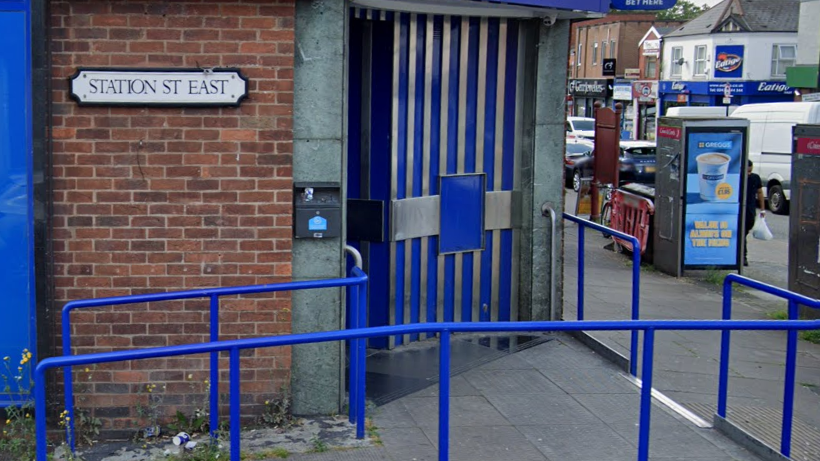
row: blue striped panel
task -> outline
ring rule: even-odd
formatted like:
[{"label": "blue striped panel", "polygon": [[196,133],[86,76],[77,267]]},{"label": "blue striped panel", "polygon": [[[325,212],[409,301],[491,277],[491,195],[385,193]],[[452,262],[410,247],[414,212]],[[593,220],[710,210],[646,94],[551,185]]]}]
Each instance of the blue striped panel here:
[{"label": "blue striped panel", "polygon": [[[406,192],[407,162],[406,157],[408,132],[407,134],[408,96],[409,32],[410,13],[402,13],[399,20],[400,34],[400,43],[396,45],[399,53],[398,126],[398,142],[397,155],[395,159],[397,166],[397,193],[396,198],[400,200],[406,198]],[[395,315],[394,317],[396,325],[404,324],[404,310],[405,288],[404,284],[405,268],[405,241],[400,241],[396,243],[395,264],[395,276],[394,280],[395,290],[395,296],[393,302]],[[402,335],[395,335],[395,346],[403,344]]]},{"label": "blue striped panel", "polygon": [[[443,20],[442,16],[435,16],[434,21],[434,28],[431,91],[431,102],[430,141],[429,175],[430,195],[437,195],[440,157],[440,145],[441,135],[440,131],[441,113],[441,58]],[[427,311],[427,322],[435,322],[437,318],[438,302],[438,289],[437,285],[438,277],[438,237],[430,237],[428,243]]]},{"label": "blue striped panel", "polygon": [[[461,21],[454,17],[451,21],[451,40],[449,80],[448,128],[447,147],[447,170],[445,174],[455,174],[457,170],[458,141],[457,137],[458,123],[458,104],[460,41]],[[453,288],[455,284],[455,255],[446,255],[445,259],[444,296],[444,321],[454,321],[454,312],[455,296]]]},{"label": "blue striped panel", "polygon": [[[484,170],[487,174],[487,190],[494,190],[495,166],[495,151],[496,99],[498,79],[499,33],[499,19],[489,19],[488,24],[486,79],[485,128],[484,139]],[[481,271],[481,306],[492,307],[492,262],[493,248],[495,244],[492,231],[485,231],[485,249],[482,254]],[[489,321],[491,314],[490,309],[482,309],[480,311],[480,321]]]},{"label": "blue striped panel", "polygon": [[[462,18],[462,27],[469,27],[469,39],[468,46],[466,107],[458,109],[466,110],[465,150],[464,173],[472,173],[476,171],[476,132],[477,102],[478,61],[479,49],[479,18]],[[474,254],[471,252],[462,254],[462,272],[461,321],[468,322],[472,320],[473,282],[473,275]]]},{"label": "blue striped panel", "polygon": [[[503,155],[502,178],[502,190],[513,190],[515,151],[515,126],[518,55],[518,23],[514,21],[508,21],[507,59],[506,64]],[[512,301],[512,284],[518,282],[512,280],[513,240],[513,230],[503,230],[501,240],[501,272],[499,292],[500,296],[499,309],[499,321],[509,321],[511,317]]]},{"label": "blue striped panel", "polygon": [[[416,75],[414,124],[415,128],[414,139],[412,196],[417,197],[422,196],[422,187],[424,144],[424,132],[430,129],[424,125],[425,63],[426,51],[425,47],[426,27],[426,15],[418,15],[416,21],[417,25],[416,48],[416,56],[409,57],[416,60]],[[419,323],[420,318],[421,288],[421,239],[413,239],[412,244],[411,298],[410,302],[412,323]],[[418,334],[414,334],[409,338],[413,341],[418,340]]]},{"label": "blue striped panel", "polygon": [[[392,102],[392,65],[384,63],[392,63],[393,49],[393,24],[389,22],[373,22],[373,37],[372,62],[384,64],[372,66],[371,81],[371,121],[370,144],[372,154],[370,164],[370,199],[390,202],[390,190],[391,160],[390,155],[377,155],[377,153],[389,153],[391,148],[390,136],[384,135],[391,132]],[[389,289],[390,270],[370,270],[370,288],[368,326],[383,326],[389,324],[389,308],[391,304]],[[370,268],[389,268],[391,262],[389,256],[389,243],[370,243]],[[369,340],[371,346],[377,348],[387,348],[387,338],[374,338]],[[384,235],[388,235],[388,223],[386,219],[383,225]]]}]

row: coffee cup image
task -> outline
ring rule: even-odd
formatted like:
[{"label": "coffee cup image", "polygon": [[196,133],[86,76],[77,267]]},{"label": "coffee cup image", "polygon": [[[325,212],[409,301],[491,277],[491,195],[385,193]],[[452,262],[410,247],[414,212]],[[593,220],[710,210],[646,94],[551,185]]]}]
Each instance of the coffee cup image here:
[{"label": "coffee cup image", "polygon": [[717,190],[718,186],[726,181],[730,158],[728,155],[718,152],[702,153],[696,157],[699,182],[699,193],[702,200],[709,201],[719,201]]}]

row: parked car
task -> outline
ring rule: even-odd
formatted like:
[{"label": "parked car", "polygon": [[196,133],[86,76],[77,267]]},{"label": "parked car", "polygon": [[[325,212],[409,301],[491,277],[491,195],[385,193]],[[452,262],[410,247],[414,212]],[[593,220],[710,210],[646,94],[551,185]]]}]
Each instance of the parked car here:
[{"label": "parked car", "polygon": [[565,187],[573,187],[573,175],[576,163],[590,156],[594,147],[593,143],[586,140],[575,138],[569,138],[566,140],[565,161]]},{"label": "parked car", "polygon": [[[644,141],[621,141],[620,149],[619,186],[626,183],[654,184],[656,169],[656,146],[654,142]],[[577,192],[580,188],[582,178],[592,177],[594,161],[594,149],[591,154],[577,159],[572,166],[572,171],[566,173],[571,180],[571,187]]]},{"label": "parked car", "polygon": [[595,118],[579,117],[567,117],[566,128],[566,137],[572,139],[578,138],[583,139],[594,140],[595,128]]}]

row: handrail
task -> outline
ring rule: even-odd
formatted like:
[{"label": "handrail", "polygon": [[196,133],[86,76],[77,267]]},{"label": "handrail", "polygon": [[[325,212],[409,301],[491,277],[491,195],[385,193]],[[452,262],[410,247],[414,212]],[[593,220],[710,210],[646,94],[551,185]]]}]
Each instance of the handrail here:
[{"label": "handrail", "polygon": [[[788,320],[784,321],[748,320],[639,320],[635,321],[574,321],[431,323],[391,326],[222,341],[144,349],[47,358],[39,362],[34,370],[36,429],[36,461],[47,461],[46,416],[46,370],[59,367],[67,368],[82,365],[206,353],[230,352],[230,460],[240,461],[240,395],[239,350],[357,339],[421,333],[440,333],[442,342],[440,350],[439,435],[439,460],[446,461],[449,455],[449,409],[450,387],[449,337],[451,333],[466,332],[575,331],[579,330],[604,331],[621,330],[644,331],[642,374],[644,384],[641,389],[638,461],[648,461],[651,405],[651,386],[654,346],[654,331],[659,330],[801,330],[820,329],[820,320]],[[363,437],[363,424],[357,427],[357,437]],[[363,408],[363,400],[357,404]],[[364,418],[363,412],[357,418]]]},{"label": "handrail", "polygon": [[[550,204],[546,203],[542,207],[542,216],[550,218],[551,229],[550,240],[550,300],[551,306],[555,306],[557,297],[557,258],[556,254],[557,238],[557,222],[556,213]],[[550,309],[554,314],[555,310]]]},{"label": "handrail", "polygon": [[[358,266],[351,271],[351,277],[342,278],[289,282],[270,284],[177,291],[69,301],[62,309],[62,348],[64,356],[71,355],[71,335],[70,312],[76,309],[122,305],[150,302],[189,299],[208,297],[210,301],[210,341],[214,342],[219,340],[219,297],[224,296],[341,287],[357,287],[357,291],[364,289],[366,293],[356,299],[366,299],[367,277]],[[215,351],[210,357],[210,375],[209,379],[210,393],[210,426],[212,433],[218,429],[219,383],[219,374],[218,355]],[[73,375],[67,367],[64,371],[65,393],[65,409],[70,420],[66,427],[71,445],[71,450],[75,450],[74,421]],[[356,311],[364,309],[360,301],[352,304],[355,308],[354,317],[358,318],[362,313]],[[351,400],[351,418],[353,418],[353,404]],[[357,370],[352,367],[349,372],[353,373]]]},{"label": "handrail", "polygon": [[[567,213],[563,213],[564,218],[579,225],[578,250],[578,321],[584,320],[584,233],[584,228],[588,227],[629,241],[633,244],[632,253],[633,266],[632,271],[632,303],[631,316],[632,320],[640,320],[640,275],[641,245],[637,238],[625,233]],[[638,332],[634,329],[631,335],[630,358],[630,375],[637,377]]]},{"label": "handrail", "polygon": [[[723,320],[731,320],[732,286],[733,282],[788,300],[788,320],[798,320],[798,305],[801,304],[813,309],[820,309],[820,300],[812,298],[749,278],[735,274],[728,274],[724,280],[723,287]],[[789,330],[787,334],[787,344],[785,374],[786,385],[784,389],[784,397],[781,426],[781,442],[780,453],[786,457],[790,457],[794,398],[794,384],[796,370],[797,352],[797,331]],[[728,372],[730,352],[730,331],[724,330],[721,336],[721,353],[717,413],[719,417],[726,419],[727,415],[728,385]]]},{"label": "handrail", "polygon": [[355,267],[362,269],[363,267],[363,261],[361,253],[354,247],[346,244],[343,249],[354,258],[354,263]]}]

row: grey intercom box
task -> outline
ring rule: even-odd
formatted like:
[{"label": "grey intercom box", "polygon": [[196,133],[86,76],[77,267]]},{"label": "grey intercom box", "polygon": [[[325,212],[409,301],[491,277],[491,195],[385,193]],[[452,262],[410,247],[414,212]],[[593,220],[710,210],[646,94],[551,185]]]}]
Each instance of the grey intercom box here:
[{"label": "grey intercom box", "polygon": [[340,184],[335,182],[318,182],[308,183],[294,183],[294,238],[324,238],[339,237],[341,233],[341,193]]}]

